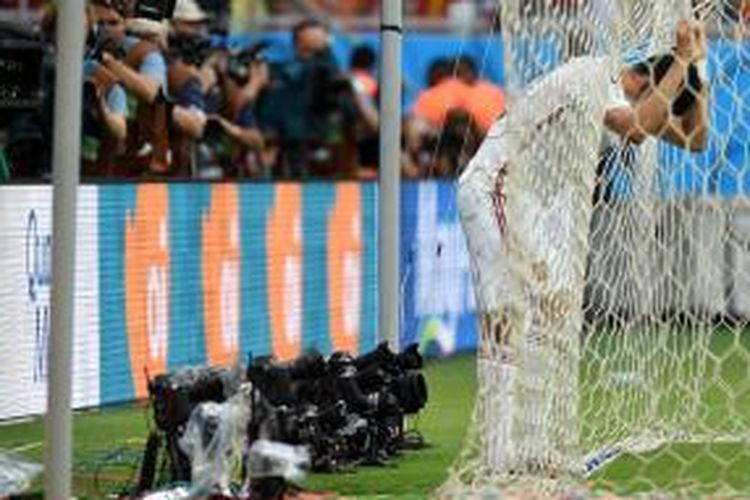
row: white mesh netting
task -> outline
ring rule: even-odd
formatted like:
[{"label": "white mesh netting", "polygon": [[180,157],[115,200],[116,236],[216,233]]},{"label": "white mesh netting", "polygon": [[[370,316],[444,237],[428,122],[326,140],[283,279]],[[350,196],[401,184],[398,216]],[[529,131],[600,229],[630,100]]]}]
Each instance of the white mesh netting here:
[{"label": "white mesh netting", "polygon": [[[465,447],[440,493],[447,496],[504,491],[545,495],[608,489],[624,495],[647,493],[726,496],[749,495],[746,478],[750,473],[750,209],[747,197],[745,82],[750,80],[743,17],[747,2],[671,0],[504,0],[500,7],[510,103],[507,116],[493,128],[459,183],[458,203],[471,254],[482,322],[476,407]],[[708,147],[700,153],[681,152],[652,138],[637,148],[607,137],[602,116],[612,102],[611,87],[628,63],[672,49],[679,19],[702,20],[710,37],[705,89],[695,105],[710,100]]]}]

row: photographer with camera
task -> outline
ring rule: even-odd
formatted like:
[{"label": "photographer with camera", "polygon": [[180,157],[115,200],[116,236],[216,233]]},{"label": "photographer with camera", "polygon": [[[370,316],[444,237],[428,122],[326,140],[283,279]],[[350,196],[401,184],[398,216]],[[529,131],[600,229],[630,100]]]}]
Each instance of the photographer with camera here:
[{"label": "photographer with camera", "polygon": [[112,0],[93,0],[87,10],[87,52],[84,64],[84,100],[82,126],[83,138],[82,149],[82,176],[98,176],[113,177],[118,176],[116,154],[121,149],[127,134],[127,100],[124,88],[120,85],[117,77],[100,62],[105,51],[117,57],[121,53],[125,37],[124,4],[117,4]]},{"label": "photographer with camera", "polygon": [[220,100],[215,111],[209,118],[209,127],[206,139],[212,147],[215,164],[220,165],[225,175],[232,177],[270,179],[274,150],[258,126],[255,114],[255,104],[258,97],[268,85],[270,77],[269,67],[263,55],[266,44],[261,44],[248,49],[233,53],[228,57],[225,70],[219,78]]},{"label": "photographer with camera", "polygon": [[271,80],[267,90],[258,101],[257,116],[263,127],[281,140],[281,149],[283,153],[278,166],[281,175],[285,177],[313,176],[346,178],[356,176],[357,166],[356,124],[360,116],[355,92],[350,80],[341,71],[331,49],[330,34],[327,27],[313,19],[303,21],[294,27],[292,34],[295,57],[289,61],[271,66]]},{"label": "photographer with camera", "polygon": [[102,64],[114,74],[128,92],[128,127],[125,153],[120,160],[120,172],[127,177],[135,177],[143,175],[159,176],[170,174],[169,141],[167,126],[168,104],[166,98],[167,67],[164,52],[166,48],[166,24],[160,18],[166,14],[166,8],[161,1],[153,0],[136,2],[133,17],[127,18],[127,35],[124,40],[124,57],[119,58],[108,52],[102,52]]},{"label": "photographer with camera", "polygon": [[168,90],[174,105],[171,114],[170,141],[172,154],[173,170],[177,175],[184,177],[195,175],[197,166],[196,154],[197,141],[203,136],[207,118],[206,113],[205,91],[201,70],[209,55],[210,43],[206,33],[207,16],[193,0],[180,0],[177,4],[171,22],[171,31],[169,39],[168,76]]}]

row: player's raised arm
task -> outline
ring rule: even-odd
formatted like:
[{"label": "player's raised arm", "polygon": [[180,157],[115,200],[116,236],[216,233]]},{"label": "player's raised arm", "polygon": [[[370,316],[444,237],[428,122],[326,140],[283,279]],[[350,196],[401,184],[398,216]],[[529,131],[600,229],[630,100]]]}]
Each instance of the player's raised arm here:
[{"label": "player's raised arm", "polygon": [[[702,81],[694,66],[688,73],[688,91],[694,99],[687,96],[688,105],[686,110],[676,109],[670,115],[666,127],[660,137],[671,143],[691,151],[703,151],[707,145],[709,121],[708,103],[709,95],[708,82]],[[692,31],[693,37],[691,41],[693,49],[692,58],[693,64],[699,64],[706,61],[707,53],[707,43],[704,23],[697,23]]]},{"label": "player's raised arm", "polygon": [[633,143],[640,144],[649,136],[656,136],[681,147],[695,151],[704,149],[706,144],[708,115],[707,110],[707,86],[701,81],[694,63],[704,59],[706,53],[705,32],[702,26],[683,22],[678,25],[676,53],[653,57],[626,70],[621,77],[620,84],[624,93],[632,104],[610,108],[605,114],[605,125],[611,130]]}]

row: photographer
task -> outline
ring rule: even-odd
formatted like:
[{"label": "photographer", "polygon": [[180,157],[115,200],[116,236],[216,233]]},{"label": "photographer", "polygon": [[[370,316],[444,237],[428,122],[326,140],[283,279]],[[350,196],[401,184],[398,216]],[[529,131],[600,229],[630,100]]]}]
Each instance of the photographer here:
[{"label": "photographer", "polygon": [[169,142],[167,127],[168,106],[165,96],[166,92],[167,70],[164,52],[166,45],[166,26],[163,22],[137,17],[127,20],[128,35],[124,41],[125,57],[121,60],[106,51],[102,55],[103,65],[114,74],[127,91],[129,100],[129,120],[125,154],[121,161],[121,172],[129,177],[144,175],[165,175],[170,173]]},{"label": "photographer", "polygon": [[203,136],[206,123],[206,107],[201,69],[209,54],[210,44],[205,34],[205,23],[208,17],[193,0],[179,0],[171,22],[171,28],[168,70],[168,89],[174,105],[171,115],[170,139],[174,172],[181,176],[194,176],[196,172],[196,151],[197,141]]},{"label": "photographer", "polygon": [[258,97],[268,84],[270,77],[268,65],[263,58],[261,52],[265,46],[261,46],[234,54],[229,58],[226,70],[220,81],[222,101],[217,113],[211,116],[211,121],[214,131],[214,143],[226,143],[214,150],[218,157],[217,162],[223,166],[225,173],[231,176],[255,178],[269,178],[273,159],[274,149],[268,146],[263,134],[256,124],[255,103]]},{"label": "photographer", "polygon": [[83,134],[82,153],[82,176],[118,176],[116,165],[116,155],[124,142],[127,132],[127,102],[124,89],[119,83],[117,77],[100,62],[104,51],[116,56],[121,51],[125,37],[125,26],[122,7],[109,0],[96,0],[90,4],[87,10],[87,52],[84,64],[84,101],[82,125]]},{"label": "photographer", "polygon": [[353,85],[341,72],[331,50],[330,35],[325,26],[314,20],[306,20],[294,27],[292,35],[295,53],[295,59],[271,66],[271,81],[267,90],[259,99],[257,113],[260,123],[283,141],[282,146],[283,155],[279,167],[283,176],[292,177],[311,175],[322,177],[354,177],[357,168],[356,127],[358,116],[357,101]]}]

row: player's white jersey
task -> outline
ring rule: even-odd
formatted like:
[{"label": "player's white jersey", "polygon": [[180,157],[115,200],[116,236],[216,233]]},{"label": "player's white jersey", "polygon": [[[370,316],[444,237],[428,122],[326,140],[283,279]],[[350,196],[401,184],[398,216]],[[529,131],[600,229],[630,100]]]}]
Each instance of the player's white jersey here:
[{"label": "player's white jersey", "polygon": [[612,77],[609,64],[605,58],[581,57],[568,62],[546,75],[532,82],[518,101],[509,109],[504,126],[506,132],[524,138],[518,146],[527,147],[533,142],[543,139],[548,134],[548,130],[567,121],[567,114],[572,113],[589,115],[592,126],[601,127],[604,119],[604,112],[610,100],[610,96]]},{"label": "player's white jersey", "polygon": [[506,161],[510,156],[517,156],[530,147],[537,147],[550,136],[550,128],[565,127],[571,112],[579,117],[588,116],[591,131],[598,135],[604,132],[603,122],[605,111],[609,108],[628,104],[614,76],[608,61],[604,58],[586,56],[574,59],[532,82],[520,97],[509,106],[509,110],[489,131],[485,141],[472,162],[480,164],[495,164]]},{"label": "player's white jersey", "polygon": [[[460,180],[459,203],[475,267],[475,278],[480,306],[492,309],[497,308],[517,292],[511,285],[508,255],[503,255],[503,234],[510,228],[515,235],[514,247],[523,249],[530,261],[529,266],[554,261],[558,264],[574,251],[571,245],[578,243],[572,236],[575,223],[584,223],[585,215],[572,220],[577,208],[593,191],[600,144],[604,130],[604,115],[607,107],[626,104],[612,76],[611,67],[605,58],[581,57],[572,60],[532,83],[521,98],[509,106],[509,112],[493,126]],[[568,266],[555,265],[550,277],[557,283],[573,282]]]}]

